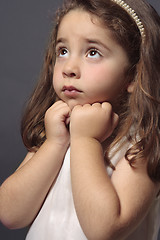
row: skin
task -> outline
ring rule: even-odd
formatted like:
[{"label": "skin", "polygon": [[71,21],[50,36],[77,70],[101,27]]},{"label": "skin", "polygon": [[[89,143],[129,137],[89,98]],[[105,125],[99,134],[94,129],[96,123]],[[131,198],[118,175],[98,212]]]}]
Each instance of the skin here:
[{"label": "skin", "polygon": [[[70,11],[62,20],[59,29],[57,39],[57,44],[56,48],[57,58],[54,69],[53,84],[55,90],[59,98],[65,102],[71,109],[78,104],[83,105],[87,103],[103,102],[106,101],[112,102],[120,91],[124,82],[124,75],[128,65],[128,59],[126,54],[122,47],[115,42],[111,36],[111,32],[102,26],[99,21],[95,16],[91,16],[87,13],[80,11]],[[72,92],[63,91],[64,87],[75,87],[80,91]]]},{"label": "skin", "polygon": [[[57,40],[57,57],[54,70],[53,84],[56,92],[60,100],[48,109],[45,116],[45,124],[47,140],[45,142],[36,153],[28,153],[26,157],[15,173],[6,180],[2,185],[0,189],[0,217],[2,222],[7,226],[11,228],[16,228],[23,227],[31,223],[36,216],[51,186],[55,181],[64,159],[65,154],[69,145],[71,150],[71,176],[73,196],[76,212],[83,230],[89,240],[117,240],[123,239],[134,230],[144,217],[150,206],[158,191],[159,187],[152,182],[147,175],[146,164],[140,162],[137,169],[132,169],[126,160],[122,158],[117,165],[111,179],[108,176],[104,162],[102,144],[105,139],[111,134],[118,122],[118,116],[114,113],[111,105],[120,90],[124,80],[124,73],[128,63],[127,57],[124,50],[114,42],[109,31],[104,29],[96,17],[80,10],[75,10],[69,12],[63,19],[59,28]],[[107,50],[102,44],[106,38]],[[69,132],[67,126],[70,122]]]}]

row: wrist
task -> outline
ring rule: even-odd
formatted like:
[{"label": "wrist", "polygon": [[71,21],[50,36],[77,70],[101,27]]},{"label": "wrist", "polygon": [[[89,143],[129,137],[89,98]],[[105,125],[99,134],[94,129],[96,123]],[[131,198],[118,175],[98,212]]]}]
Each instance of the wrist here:
[{"label": "wrist", "polygon": [[[90,162],[89,165],[93,160],[94,162],[96,161],[104,163],[104,153],[103,148],[101,144],[97,139],[88,137],[76,138],[73,137],[71,140],[70,153],[71,151],[71,162],[78,158],[80,162],[86,161],[84,162]],[[84,163],[86,164],[88,163]],[[97,156],[99,157],[96,157]]]},{"label": "wrist", "polygon": [[71,142],[71,146],[73,145],[82,146],[80,145],[84,146],[88,146],[86,147],[97,145],[101,146],[101,142],[95,138],[86,136],[82,136],[76,137],[78,136],[72,136],[70,140]]},{"label": "wrist", "polygon": [[46,139],[44,143],[45,145],[48,149],[52,149],[53,151],[53,148],[55,152],[55,150],[57,151],[61,151],[59,152],[65,153],[68,148],[69,144],[69,143],[60,142],[52,139]]}]

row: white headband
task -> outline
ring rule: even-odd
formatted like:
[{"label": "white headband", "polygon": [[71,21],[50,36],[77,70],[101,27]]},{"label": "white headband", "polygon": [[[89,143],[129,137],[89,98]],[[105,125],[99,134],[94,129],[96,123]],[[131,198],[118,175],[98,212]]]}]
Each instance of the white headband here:
[{"label": "white headband", "polygon": [[125,10],[126,10],[128,14],[132,17],[136,24],[140,32],[142,37],[144,38],[145,36],[145,32],[144,27],[141,21],[135,11],[127,4],[122,0],[110,0],[116,3],[120,6]]}]

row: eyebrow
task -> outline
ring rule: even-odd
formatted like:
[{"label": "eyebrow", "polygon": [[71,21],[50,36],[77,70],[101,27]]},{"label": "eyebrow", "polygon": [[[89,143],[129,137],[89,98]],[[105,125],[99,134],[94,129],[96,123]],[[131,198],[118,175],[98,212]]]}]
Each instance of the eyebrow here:
[{"label": "eyebrow", "polygon": [[[94,44],[99,45],[108,50],[108,51],[112,51],[111,50],[108,46],[105,46],[107,45],[101,42],[101,41],[97,39],[93,39],[85,38],[85,42],[90,44]],[[67,41],[67,39],[63,38],[59,38],[58,40],[57,38],[56,45],[56,46],[60,43],[66,43]]]},{"label": "eyebrow", "polygon": [[56,45],[60,43],[66,43],[68,41],[64,38],[58,38],[60,39],[56,40]]},{"label": "eyebrow", "polygon": [[99,40],[97,39],[89,39],[87,38],[85,39],[87,43],[92,44],[96,44],[101,46],[109,51],[111,51],[111,49],[105,44]]}]

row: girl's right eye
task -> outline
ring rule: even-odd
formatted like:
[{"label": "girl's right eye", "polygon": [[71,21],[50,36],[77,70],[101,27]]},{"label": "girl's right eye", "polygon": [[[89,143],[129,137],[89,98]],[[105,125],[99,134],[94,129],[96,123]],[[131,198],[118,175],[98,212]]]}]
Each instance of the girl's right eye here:
[{"label": "girl's right eye", "polygon": [[58,50],[56,51],[56,55],[59,57],[67,57],[69,53],[67,49],[63,47],[62,47],[58,48]]}]

